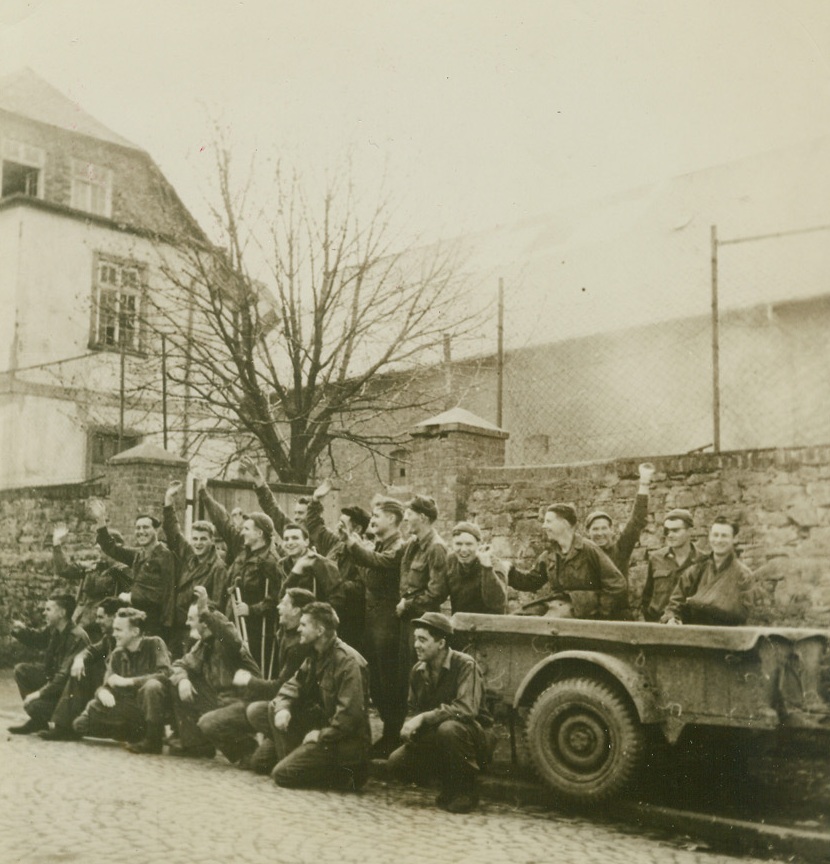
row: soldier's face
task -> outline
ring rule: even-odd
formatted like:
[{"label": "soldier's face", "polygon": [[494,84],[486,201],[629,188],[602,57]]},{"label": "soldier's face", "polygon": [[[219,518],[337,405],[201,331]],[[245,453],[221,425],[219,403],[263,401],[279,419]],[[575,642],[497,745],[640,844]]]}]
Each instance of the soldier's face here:
[{"label": "soldier's face", "polygon": [[306,520],[308,507],[307,503],[297,501],[295,504],[293,511],[293,521],[299,524],[303,524]]},{"label": "soldier's face", "polygon": [[298,628],[302,610],[295,607],[289,595],[285,594],[278,604],[278,609],[280,625],[288,630],[294,630]]},{"label": "soldier's face", "polygon": [[381,538],[385,537],[392,533],[398,527],[393,514],[389,512],[375,508],[373,511],[369,529],[376,537]]},{"label": "soldier's face", "polygon": [[712,525],[709,535],[709,541],[710,547],[716,555],[724,556],[734,550],[735,539],[732,527],[728,525],[716,523]]},{"label": "soldier's face", "polygon": [[46,602],[44,609],[44,617],[48,627],[58,627],[65,619],[65,613],[62,607],[53,601],[50,600]]},{"label": "soldier's face", "polygon": [[453,549],[459,561],[463,564],[468,564],[475,560],[480,544],[473,535],[465,532],[462,532],[452,537]]},{"label": "soldier's face", "polygon": [[140,634],[140,630],[132,626],[128,619],[115,617],[113,624],[113,636],[117,647],[122,648],[126,648],[139,638]]},{"label": "soldier's face", "polygon": [[286,529],[283,534],[283,544],[287,554],[291,557],[297,557],[303,555],[308,547],[308,542],[302,531],[295,529]]},{"label": "soldier's face", "polygon": [[429,663],[440,655],[445,644],[444,639],[436,639],[428,630],[417,628],[414,633],[414,648],[416,656],[419,661]]},{"label": "soldier's face", "polygon": [[558,540],[565,534],[570,526],[567,520],[563,519],[554,512],[551,511],[544,514],[543,528],[548,539],[553,540]]},{"label": "soldier's face", "polygon": [[141,547],[149,545],[156,540],[157,536],[156,530],[152,522],[149,518],[139,518],[135,524],[135,536],[137,545]]},{"label": "soldier's face", "polygon": [[113,628],[114,616],[107,615],[104,609],[99,606],[96,611],[95,621],[103,633],[111,633]]},{"label": "soldier's face", "polygon": [[252,548],[259,545],[264,542],[264,534],[256,525],[253,520],[247,519],[243,522],[241,532],[244,544],[247,548]]},{"label": "soldier's face", "polygon": [[682,548],[690,541],[691,535],[691,529],[684,520],[678,519],[672,519],[664,521],[664,529],[667,545],[673,549]]},{"label": "soldier's face", "polygon": [[244,520],[243,511],[239,508],[234,508],[231,513],[231,523],[234,528],[238,530],[241,530]]},{"label": "soldier's face", "polygon": [[209,533],[205,531],[193,530],[191,538],[191,544],[197,557],[203,557],[210,549],[212,545],[212,539]]},{"label": "soldier's face", "polygon": [[314,643],[324,632],[324,628],[319,625],[314,619],[306,615],[301,615],[300,622],[298,628],[300,643],[305,645]]},{"label": "soldier's face", "polygon": [[593,520],[588,530],[588,538],[601,548],[603,548],[611,542],[612,536],[612,527],[610,522],[604,518],[600,517]]}]

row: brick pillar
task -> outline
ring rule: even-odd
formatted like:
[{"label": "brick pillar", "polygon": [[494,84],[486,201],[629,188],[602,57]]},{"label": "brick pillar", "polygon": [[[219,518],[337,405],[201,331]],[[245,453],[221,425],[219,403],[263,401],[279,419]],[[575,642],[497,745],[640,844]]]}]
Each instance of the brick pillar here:
[{"label": "brick pillar", "polygon": [[420,423],[412,430],[411,485],[415,493],[433,495],[438,506],[439,514],[436,528],[446,538],[453,525],[466,517],[469,482],[472,472],[478,468],[503,466],[505,461],[505,445],[509,433],[463,409],[455,408]]},{"label": "brick pillar", "polygon": [[[177,480],[185,483],[189,465],[186,460],[150,443],[144,443],[118,454],[107,462],[107,477],[110,489],[108,512],[110,526],[122,532],[127,543],[131,544],[135,518],[140,513],[149,513],[161,519],[165,491],[170,482]],[[184,525],[184,492],[179,497],[180,510],[178,514],[181,524]]]}]

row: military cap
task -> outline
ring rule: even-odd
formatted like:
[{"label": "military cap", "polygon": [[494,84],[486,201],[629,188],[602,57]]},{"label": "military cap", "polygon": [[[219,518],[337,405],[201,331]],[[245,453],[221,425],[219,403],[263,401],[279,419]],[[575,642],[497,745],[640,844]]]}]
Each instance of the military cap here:
[{"label": "military cap", "polygon": [[414,628],[421,625],[440,632],[449,637],[453,635],[453,627],[449,618],[444,614],[430,611],[424,613],[419,619],[414,619],[411,623]]},{"label": "military cap", "polygon": [[682,508],[676,508],[669,511],[665,516],[663,521],[674,520],[681,520],[685,522],[688,527],[693,527],[694,522],[693,517],[690,511]]},{"label": "military cap", "polygon": [[341,508],[341,513],[349,517],[354,524],[359,525],[364,531],[368,526],[371,518],[369,513],[363,508],[357,505],[352,505],[347,507]]},{"label": "military cap", "polygon": [[613,520],[611,516],[606,512],[601,510],[596,510],[589,514],[586,520],[586,529],[589,528],[594,521],[599,518],[604,518],[608,520],[609,524],[613,524]]},{"label": "military cap", "polygon": [[416,495],[404,506],[414,512],[419,513],[425,516],[431,521],[436,521],[438,514],[438,510],[435,500],[431,496],[421,495]]},{"label": "military cap", "polygon": [[451,531],[451,536],[455,536],[462,533],[467,533],[473,536],[476,540],[481,541],[482,537],[479,527],[473,523],[468,521],[463,521],[456,524]]}]

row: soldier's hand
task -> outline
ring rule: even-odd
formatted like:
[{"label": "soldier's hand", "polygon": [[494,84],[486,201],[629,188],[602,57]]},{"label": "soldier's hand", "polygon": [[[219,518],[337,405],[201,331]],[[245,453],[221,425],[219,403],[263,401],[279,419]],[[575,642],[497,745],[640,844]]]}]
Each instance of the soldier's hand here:
[{"label": "soldier's hand", "polygon": [[131,592],[123,592],[118,595],[118,599],[122,600],[122,601],[127,603],[131,603]]},{"label": "soldier's hand", "polygon": [[180,681],[177,688],[179,697],[183,703],[192,703],[197,692],[189,679],[185,678]]},{"label": "soldier's hand", "polygon": [[283,708],[276,712],[274,719],[274,727],[279,731],[287,731],[288,727],[290,723],[291,715],[288,709]]},{"label": "soldier's hand", "polygon": [[85,676],[85,657],[83,653],[79,653],[74,659],[71,666],[70,673],[71,677],[79,680]]},{"label": "soldier's hand", "polygon": [[324,479],[317,487],[314,491],[312,497],[318,500],[320,500],[326,496],[333,488],[330,479]]},{"label": "soldier's hand", "polygon": [[249,671],[244,669],[238,669],[234,674],[232,682],[234,686],[241,687],[246,687],[254,675]]},{"label": "soldier's hand", "polygon": [[93,518],[98,523],[98,527],[103,527],[106,523],[106,505],[99,499],[93,498],[88,501],[88,509]]},{"label": "soldier's hand", "polygon": [[250,456],[243,456],[240,460],[240,466],[243,472],[254,478],[255,482],[259,485],[265,482],[265,478],[256,462]]},{"label": "soldier's hand", "polygon": [[649,484],[651,481],[656,471],[655,466],[651,463],[643,463],[639,465],[639,474],[640,482],[644,484]]},{"label": "soldier's hand", "polygon": [[123,676],[117,674],[113,674],[108,677],[107,682],[108,687],[114,686],[115,687],[127,687],[131,686],[131,680]]},{"label": "soldier's hand", "polygon": [[405,613],[406,609],[406,600],[402,598],[398,603],[395,609],[396,614],[399,618]]},{"label": "soldier's hand", "polygon": [[115,696],[111,691],[105,688],[101,688],[98,692],[97,697],[100,703],[107,708],[111,708],[115,706]]},{"label": "soldier's hand", "polygon": [[58,523],[53,527],[52,540],[52,546],[60,546],[68,534],[68,529],[65,523]]},{"label": "soldier's hand", "polygon": [[320,736],[320,732],[319,728],[314,730],[310,730],[305,736],[302,743],[304,744],[311,743],[317,743]]},{"label": "soldier's hand", "polygon": [[670,625],[681,625],[681,621],[675,617],[671,617],[666,619],[663,623]]},{"label": "soldier's hand", "polygon": [[233,606],[235,614],[240,617],[246,617],[249,613],[249,606],[247,603],[234,601]]},{"label": "soldier's hand", "polygon": [[165,506],[171,506],[181,490],[183,485],[181,481],[173,481],[168,486],[166,491],[164,500]]},{"label": "soldier's hand", "polygon": [[416,734],[423,722],[423,715],[417,715],[409,719],[403,724],[400,735],[404,741],[411,741],[412,737]]},{"label": "soldier's hand", "polygon": [[26,629],[26,624],[18,619],[13,620],[11,626],[12,633]]},{"label": "soldier's hand", "polygon": [[209,602],[208,592],[204,586],[194,586],[193,593],[195,597],[197,609],[201,614],[209,610],[208,602]]},{"label": "soldier's hand", "polygon": [[481,545],[476,553],[478,560],[482,567],[487,568],[492,568],[492,556],[489,544]]}]

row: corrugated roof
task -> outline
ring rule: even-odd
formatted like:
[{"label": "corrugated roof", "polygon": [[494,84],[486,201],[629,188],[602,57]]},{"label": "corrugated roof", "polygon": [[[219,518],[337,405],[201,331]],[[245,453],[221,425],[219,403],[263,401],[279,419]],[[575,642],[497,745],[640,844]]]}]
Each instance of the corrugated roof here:
[{"label": "corrugated roof", "polygon": [[46,124],[133,149],[141,148],[109,129],[82,109],[76,102],[66,96],[30,69],[26,68],[0,78],[0,109]]}]

